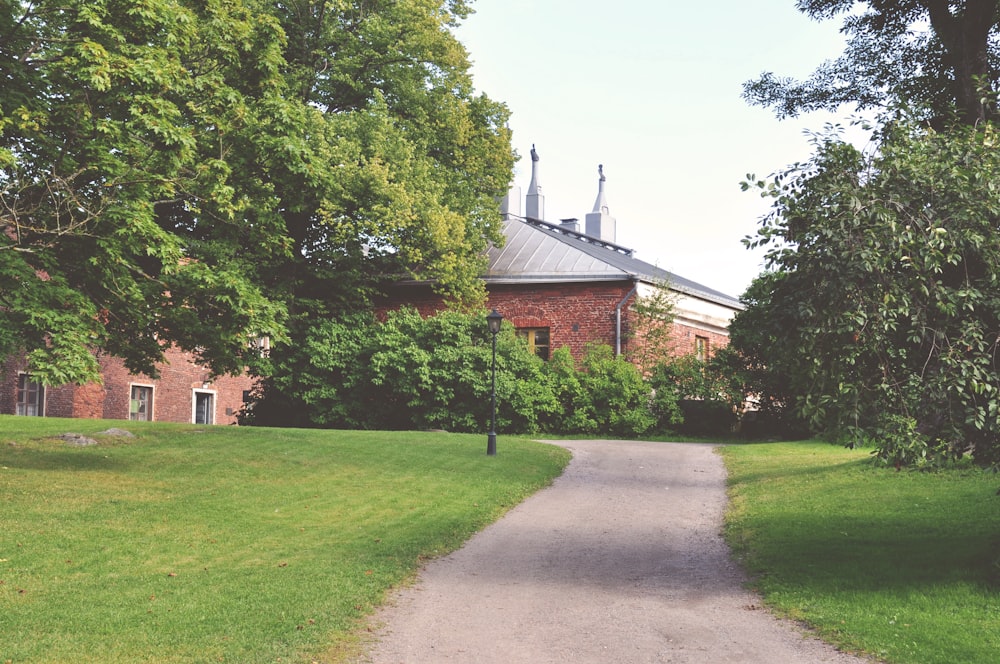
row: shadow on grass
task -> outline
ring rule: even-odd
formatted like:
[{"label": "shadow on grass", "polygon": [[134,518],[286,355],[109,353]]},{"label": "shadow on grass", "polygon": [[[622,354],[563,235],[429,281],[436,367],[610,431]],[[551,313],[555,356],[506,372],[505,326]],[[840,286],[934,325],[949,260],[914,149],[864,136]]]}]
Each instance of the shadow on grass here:
[{"label": "shadow on grass", "polygon": [[765,469],[758,472],[740,471],[737,482],[750,484],[777,479],[804,478],[816,482],[825,482],[829,479],[849,469],[856,469],[861,470],[873,467],[869,458],[862,458],[830,463],[826,465],[806,465],[788,466],[776,472],[772,469]]},{"label": "shadow on grass", "polygon": [[112,471],[121,470],[123,466],[120,460],[101,452],[112,445],[99,445],[82,448],[77,448],[63,442],[53,442],[43,447],[29,447],[13,446],[0,450],[0,466],[24,470],[45,471]]},{"label": "shadow on grass", "polygon": [[774,575],[784,586],[798,586],[817,594],[848,591],[875,591],[906,592],[953,583],[967,583],[996,591],[1000,561],[1000,502],[988,482],[974,478],[963,481],[956,475],[908,473],[873,468],[869,459],[853,459],[849,461],[765,469],[739,474],[738,484],[776,487],[745,498],[757,501],[740,527],[745,528],[751,539],[748,570],[752,575]]}]

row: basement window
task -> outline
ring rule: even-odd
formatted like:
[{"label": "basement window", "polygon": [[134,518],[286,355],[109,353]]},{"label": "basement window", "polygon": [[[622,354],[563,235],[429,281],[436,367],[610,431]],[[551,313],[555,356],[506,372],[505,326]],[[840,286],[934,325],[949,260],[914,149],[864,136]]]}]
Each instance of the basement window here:
[{"label": "basement window", "polygon": [[16,414],[24,416],[44,416],[44,386],[29,374],[21,373],[18,377],[16,408]]},{"label": "basement window", "polygon": [[520,328],[516,330],[516,335],[526,341],[530,350],[536,355],[545,360],[549,360],[550,342],[549,328]]}]

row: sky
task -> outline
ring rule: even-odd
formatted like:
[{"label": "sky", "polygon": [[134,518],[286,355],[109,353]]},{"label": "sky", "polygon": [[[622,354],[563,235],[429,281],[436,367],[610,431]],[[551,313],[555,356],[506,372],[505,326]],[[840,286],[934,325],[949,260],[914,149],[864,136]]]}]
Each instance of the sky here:
[{"label": "sky", "polygon": [[571,216],[582,220],[592,210],[598,191],[598,164],[603,164],[610,212],[617,222],[617,243],[636,250],[635,257],[730,295],[739,296],[763,268],[763,250],[746,250],[741,239],[755,233],[760,217],[768,211],[771,202],[739,187],[749,173],[762,178],[812,155],[805,131],[820,131],[829,121],[849,125],[849,114],[814,113],[780,122],[769,109],[750,106],[741,98],[742,83],[766,71],[801,78],[844,50],[839,18],[818,23],[796,10],[794,0],[715,0],[711,2],[660,0],[474,0],[474,14],[456,31],[473,61],[472,74],[477,90],[510,107],[514,149],[519,153],[514,182],[525,196],[531,174],[530,150],[534,143],[539,156],[539,179],[545,199],[545,220],[554,223]]}]

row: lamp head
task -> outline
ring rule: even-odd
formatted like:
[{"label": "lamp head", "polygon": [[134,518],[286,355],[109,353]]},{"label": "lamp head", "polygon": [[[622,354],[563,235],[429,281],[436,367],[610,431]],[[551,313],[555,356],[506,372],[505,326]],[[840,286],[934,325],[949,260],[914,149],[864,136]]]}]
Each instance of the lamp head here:
[{"label": "lamp head", "polygon": [[489,330],[494,336],[499,332],[503,318],[503,316],[494,309],[493,309],[491,313],[486,316]]}]

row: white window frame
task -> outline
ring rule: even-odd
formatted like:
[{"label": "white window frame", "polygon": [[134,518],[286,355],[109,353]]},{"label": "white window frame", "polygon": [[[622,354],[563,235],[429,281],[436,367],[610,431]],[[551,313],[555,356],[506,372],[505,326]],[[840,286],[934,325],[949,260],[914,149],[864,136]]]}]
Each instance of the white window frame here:
[{"label": "white window frame", "polygon": [[[18,379],[16,387],[15,402],[15,413],[20,416],[45,416],[46,392],[45,386],[38,381],[32,379],[31,374],[27,372],[18,372]],[[34,391],[38,396],[34,404],[22,403],[20,399],[21,393],[24,391],[21,386],[22,376],[29,381],[27,382],[35,383],[37,387]],[[27,405],[34,405],[37,412],[30,414],[25,412]]]},{"label": "white window frame", "polygon": [[198,399],[199,395],[209,395],[211,398],[211,404],[210,421],[201,424],[214,425],[216,421],[217,395],[217,390],[198,388],[192,390],[192,408],[191,423],[198,423],[197,419]]},{"label": "white window frame", "polygon": [[[156,397],[155,392],[155,386],[151,384],[141,383],[129,383],[129,410],[128,419],[131,421],[153,421],[154,419]],[[148,388],[150,391],[149,403],[147,405],[147,420],[133,420],[132,402],[135,400],[131,397],[135,388]]]}]

